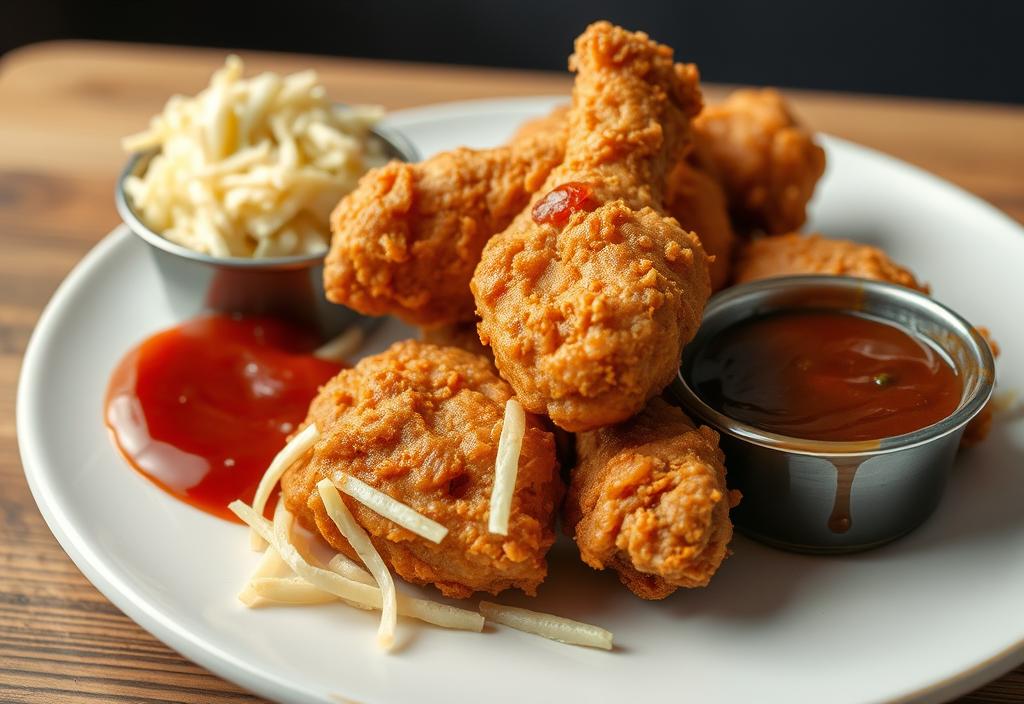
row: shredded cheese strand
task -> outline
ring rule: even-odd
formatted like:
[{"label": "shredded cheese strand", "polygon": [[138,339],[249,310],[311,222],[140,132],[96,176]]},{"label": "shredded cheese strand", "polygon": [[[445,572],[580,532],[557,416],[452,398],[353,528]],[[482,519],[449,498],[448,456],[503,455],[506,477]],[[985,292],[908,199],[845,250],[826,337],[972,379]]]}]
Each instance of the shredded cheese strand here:
[{"label": "shredded cheese strand", "polygon": [[[350,580],[373,586],[378,585],[371,574],[359,564],[342,553],[335,553],[328,563],[325,568]],[[274,513],[273,528],[277,531],[279,524],[283,526],[280,530],[284,530],[286,534],[290,536],[290,541],[303,559],[312,565],[320,565],[319,561],[309,550],[309,541],[298,540],[295,532],[291,530],[292,516],[285,511],[277,509],[284,509],[283,504],[280,500]],[[289,576],[295,576],[285,564]]]},{"label": "shredded cheese strand", "polygon": [[503,423],[498,444],[495,467],[495,473],[490,502],[488,529],[491,534],[507,535],[512,503],[518,471],[519,459],[526,428],[525,412],[521,404],[514,398],[506,401]]},{"label": "shredded cheese strand", "polygon": [[353,476],[338,472],[336,486],[341,490],[373,511],[414,533],[434,543],[440,543],[447,534],[448,529],[403,503],[365,483]]},{"label": "shredded cheese strand", "polygon": [[317,489],[328,515],[362,560],[378,585],[382,596],[382,608],[381,619],[378,631],[378,644],[385,650],[391,650],[394,645],[397,616],[397,595],[393,579],[387,567],[365,531],[357,522],[343,501],[340,494],[329,478],[317,483]]},{"label": "shredded cheese strand", "polygon": [[329,562],[326,568],[342,576],[355,581],[373,585],[376,583],[372,575],[352,560],[345,555],[338,552]]},{"label": "shredded cheese strand", "polygon": [[[336,573],[313,566],[303,558],[287,538],[286,529],[291,525],[292,517],[283,507],[279,506],[282,518],[279,528],[272,527],[271,523],[247,504],[236,500],[228,506],[240,519],[258,532],[265,541],[274,546],[282,558],[297,575],[319,589],[339,597],[347,604],[364,609],[380,609],[382,605],[381,593],[378,588],[348,579]],[[399,595],[397,614],[414,618],[443,627],[480,632],[483,626],[484,618],[478,613],[422,599],[417,599]]]},{"label": "shredded cheese strand", "polygon": [[259,598],[278,603],[292,605],[309,605],[327,603],[339,600],[336,595],[325,592],[297,577],[260,577],[252,580],[249,587]]},{"label": "shredded cheese strand", "polygon": [[252,608],[259,605],[261,596],[253,587],[253,581],[260,578],[281,577],[292,574],[291,570],[273,548],[268,548],[261,557],[256,569],[238,595],[238,599],[247,607]]},{"label": "shredded cheese strand", "polygon": [[[283,502],[279,502],[273,516],[273,530],[285,530],[285,534],[290,536],[290,541],[302,558],[311,565],[321,566],[320,562],[310,550],[309,541],[299,540],[295,532],[290,529],[294,518],[284,510]],[[341,553],[335,553],[324,567],[350,580],[377,587],[377,583],[371,574],[358,563]],[[294,575],[289,568],[289,575]],[[316,534],[316,538],[322,537]]]},{"label": "shredded cheese strand", "polygon": [[[253,500],[252,508],[262,515],[270,495],[287,469],[306,454],[319,439],[319,432],[317,426],[312,423],[291,439],[273,459],[260,481]],[[253,530],[250,534],[250,544],[253,550],[263,550],[266,546],[266,542],[261,539],[257,531]]]},{"label": "shredded cheese strand", "polygon": [[488,621],[568,644],[611,650],[613,646],[613,634],[605,629],[569,619],[516,607],[507,606],[481,600],[479,607],[480,612]]},{"label": "shredded cheese strand", "polygon": [[[307,550],[308,544],[298,540],[294,530],[294,517],[286,508],[283,501],[279,500],[274,512],[273,520],[269,527],[276,541],[285,543],[293,548],[298,557],[297,559],[315,568],[320,569],[318,562]],[[349,601],[329,590],[324,590],[322,585],[312,582],[316,586],[327,593],[331,593],[349,606],[365,610],[373,610],[375,607],[353,601]],[[371,576],[367,581],[352,580],[376,588],[376,584]],[[301,579],[308,581],[309,574],[304,576],[296,575]]]}]

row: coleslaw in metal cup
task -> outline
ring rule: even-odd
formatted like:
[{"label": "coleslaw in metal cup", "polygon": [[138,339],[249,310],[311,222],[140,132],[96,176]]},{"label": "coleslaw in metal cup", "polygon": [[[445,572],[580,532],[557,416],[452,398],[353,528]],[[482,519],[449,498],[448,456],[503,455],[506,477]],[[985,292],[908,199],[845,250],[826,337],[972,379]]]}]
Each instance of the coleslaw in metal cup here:
[{"label": "coleslaw in metal cup", "polygon": [[[679,373],[671,389],[689,415],[719,431],[726,460],[730,488],[738,489],[744,496],[732,515],[736,528],[757,540],[786,549],[804,552],[835,553],[858,551],[882,545],[915,529],[934,511],[942,495],[965,427],[989,401],[994,385],[994,362],[988,344],[972,325],[950,309],[917,291],[884,282],[836,276],[794,276],[767,279],[736,286],[714,296],[708,303],[699,333],[685,349]],[[936,349],[953,368],[962,382],[961,398],[954,412],[937,423],[905,434],[866,441],[833,441],[807,440],[766,431],[720,413],[697,394],[690,382],[694,359],[705,344],[727,328],[745,320],[768,314],[788,311],[845,312],[892,323]]]},{"label": "coleslaw in metal cup", "polygon": [[[339,333],[361,316],[342,306],[331,303],[325,298],[322,278],[325,253],[266,258],[217,257],[195,251],[170,241],[144,223],[132,205],[125,190],[125,181],[130,176],[143,174],[156,151],[132,155],[117,183],[115,193],[116,206],[122,219],[133,233],[147,243],[162,277],[170,306],[176,315],[186,317],[205,311],[277,316],[316,329],[325,340]],[[418,152],[409,140],[399,133],[378,125],[371,132],[372,137],[381,141],[387,158],[410,162],[418,160]]]}]

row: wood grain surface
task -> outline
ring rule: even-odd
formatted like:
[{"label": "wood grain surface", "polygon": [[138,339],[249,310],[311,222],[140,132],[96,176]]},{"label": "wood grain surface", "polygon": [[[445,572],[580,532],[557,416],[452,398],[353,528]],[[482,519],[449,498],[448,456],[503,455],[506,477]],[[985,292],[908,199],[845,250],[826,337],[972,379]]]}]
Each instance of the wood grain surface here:
[{"label": "wood grain surface", "polygon": [[[27,489],[16,445],[14,397],[21,358],[38,315],[54,290],[82,255],[118,223],[112,200],[114,180],[124,161],[118,138],[142,128],[173,92],[197,92],[224,58],[224,51],[59,41],[12,52],[0,62],[0,702],[192,702],[208,704],[261,701],[177,655],[129,620],[83,578],[49,533]],[[789,92],[798,114],[814,128],[882,150],[927,169],[981,196],[1024,223],[1024,109],[1016,107],[814,93]],[[435,102],[498,96],[567,93],[571,83],[568,75],[418,65],[244,52],[249,69],[285,72],[314,66],[338,101],[380,103],[390,110]],[[961,699],[973,704],[1024,702],[1024,667]],[[707,91],[712,100],[726,89],[714,86]]]}]

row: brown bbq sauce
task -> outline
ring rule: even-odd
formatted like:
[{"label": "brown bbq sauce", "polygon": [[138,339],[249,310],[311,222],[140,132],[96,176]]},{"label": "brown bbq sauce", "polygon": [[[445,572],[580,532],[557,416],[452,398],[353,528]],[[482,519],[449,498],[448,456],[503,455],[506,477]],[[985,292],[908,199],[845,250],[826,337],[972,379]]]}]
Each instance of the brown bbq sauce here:
[{"label": "brown bbq sauce", "polygon": [[122,358],[110,379],[105,407],[105,421],[119,450],[132,467],[172,495],[204,511],[229,520],[237,520],[226,506],[235,499],[251,501],[264,470],[302,420],[319,387],[338,373],[343,366],[311,356],[317,341],[313,334],[270,318],[214,315],[194,319],[150,337]]},{"label": "brown bbq sauce", "polygon": [[824,441],[861,441],[895,436],[921,429],[948,417],[960,404],[962,382],[948,362],[931,346],[899,327],[850,313],[793,311],[770,314],[738,323],[713,338],[696,353],[689,375],[696,391],[707,403],[724,415],[764,430],[796,438]]}]

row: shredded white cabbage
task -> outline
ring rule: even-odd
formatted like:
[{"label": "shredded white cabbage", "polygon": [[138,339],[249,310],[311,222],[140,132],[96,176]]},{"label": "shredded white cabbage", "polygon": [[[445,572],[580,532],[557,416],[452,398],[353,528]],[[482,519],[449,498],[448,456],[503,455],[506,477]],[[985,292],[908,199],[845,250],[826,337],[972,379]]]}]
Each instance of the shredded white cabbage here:
[{"label": "shredded white cabbage", "polygon": [[507,535],[512,502],[514,495],[522,444],[526,428],[525,412],[521,404],[515,399],[509,399],[506,403],[502,428],[499,438],[496,459],[494,481],[491,494],[488,527],[489,532],[501,535]]},{"label": "shredded white cabbage", "polygon": [[565,618],[521,608],[502,605],[481,600],[479,608],[486,620],[564,643],[611,650],[613,646],[613,633],[602,628]]}]

